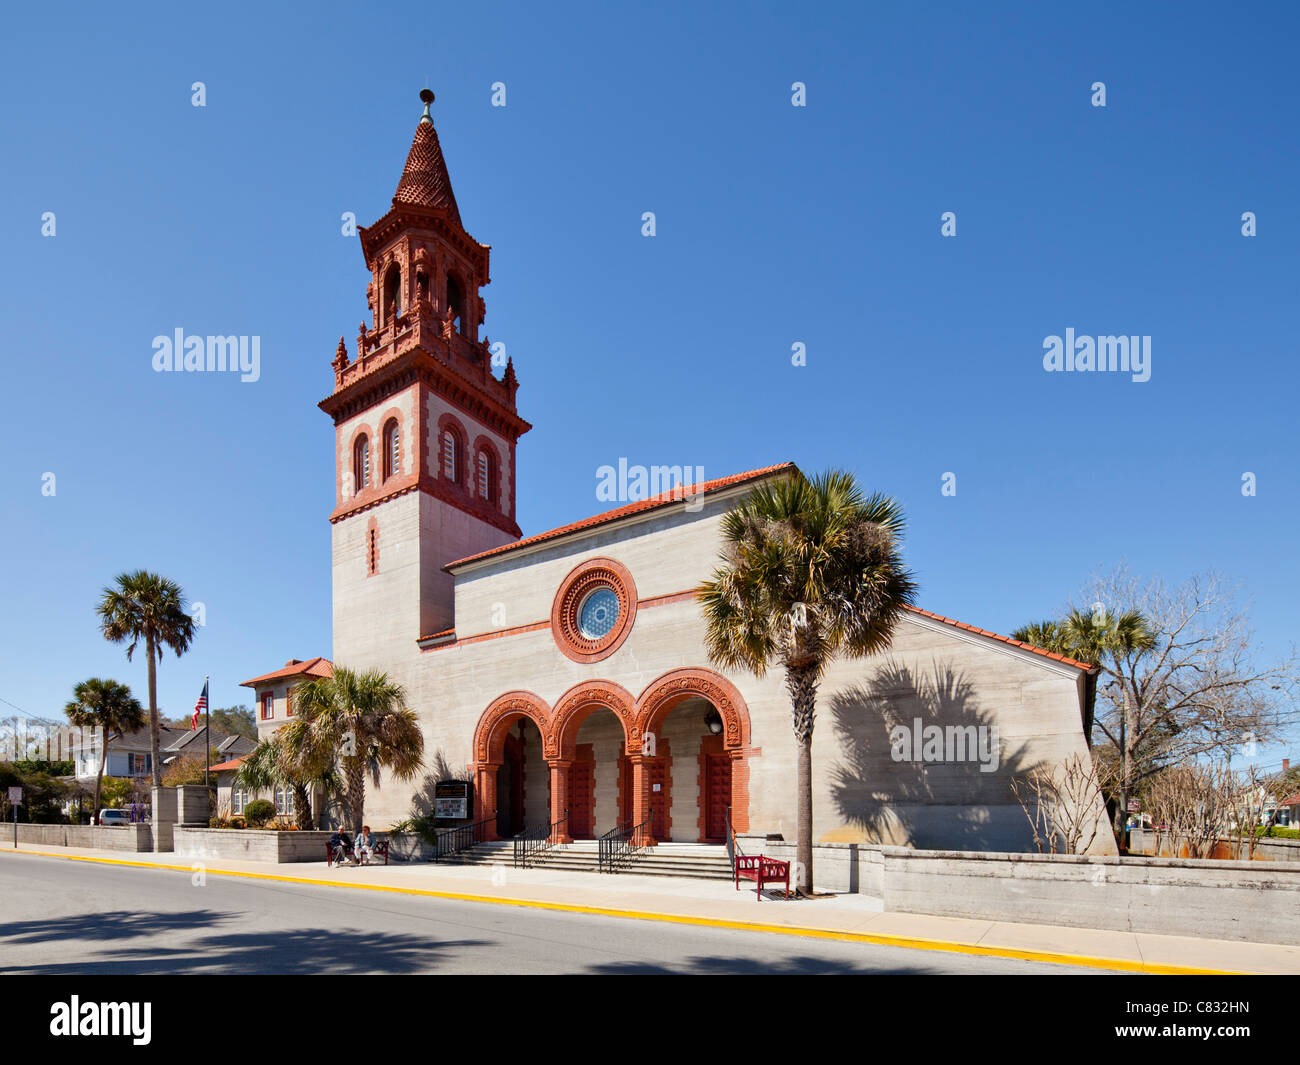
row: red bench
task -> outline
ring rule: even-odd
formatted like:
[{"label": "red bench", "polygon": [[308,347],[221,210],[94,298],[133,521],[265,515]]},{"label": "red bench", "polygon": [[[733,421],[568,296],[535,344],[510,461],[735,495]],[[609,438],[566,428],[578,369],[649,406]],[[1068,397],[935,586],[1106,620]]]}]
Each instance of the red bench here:
[{"label": "red bench", "polygon": [[756,881],[756,896],[761,901],[761,893],[765,884],[784,883],[786,899],[789,899],[789,880],[790,862],[767,858],[761,855],[757,856],[736,855],[734,873],[735,886],[738,891],[740,878]]}]

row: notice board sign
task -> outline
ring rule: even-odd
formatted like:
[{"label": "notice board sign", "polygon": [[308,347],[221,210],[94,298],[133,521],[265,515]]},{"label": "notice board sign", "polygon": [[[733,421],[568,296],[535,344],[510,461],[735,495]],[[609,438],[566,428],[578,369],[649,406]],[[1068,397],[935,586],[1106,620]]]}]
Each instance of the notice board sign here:
[{"label": "notice board sign", "polygon": [[465,819],[469,817],[469,785],[467,781],[440,781],[435,784],[434,807],[434,817],[441,819]]}]

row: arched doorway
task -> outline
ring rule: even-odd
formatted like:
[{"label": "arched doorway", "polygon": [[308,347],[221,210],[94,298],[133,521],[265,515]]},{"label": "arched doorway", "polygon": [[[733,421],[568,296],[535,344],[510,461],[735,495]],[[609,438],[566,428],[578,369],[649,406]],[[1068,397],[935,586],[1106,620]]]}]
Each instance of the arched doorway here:
[{"label": "arched doorway", "polygon": [[746,707],[735,687],[715,672],[702,669],[674,670],[651,683],[637,700],[637,714],[633,734],[639,745],[640,757],[629,751],[630,789],[637,801],[634,816],[640,820],[648,817],[656,841],[722,843],[726,838],[728,816],[734,829],[748,829],[748,768],[749,721]]},{"label": "arched doorway", "polygon": [[487,835],[508,838],[515,835],[527,825],[543,822],[548,816],[552,798],[548,762],[552,753],[549,749],[550,712],[545,702],[530,691],[507,692],[492,702],[481,716],[475,731],[475,819],[495,821]]},{"label": "arched doorway", "polygon": [[549,772],[544,755],[542,734],[536,724],[526,716],[520,716],[508,726],[503,745],[502,762],[497,768],[497,832],[503,838],[511,838],[523,831],[525,827],[543,822],[549,815]]},{"label": "arched doorway", "polygon": [[616,827],[627,824],[631,809],[630,794],[620,774],[628,742],[628,729],[634,717],[634,699],[622,686],[604,681],[593,681],[580,684],[563,694],[557,702],[553,716],[553,728],[556,739],[555,773],[562,789],[568,814],[565,836],[575,839],[594,839]]}]

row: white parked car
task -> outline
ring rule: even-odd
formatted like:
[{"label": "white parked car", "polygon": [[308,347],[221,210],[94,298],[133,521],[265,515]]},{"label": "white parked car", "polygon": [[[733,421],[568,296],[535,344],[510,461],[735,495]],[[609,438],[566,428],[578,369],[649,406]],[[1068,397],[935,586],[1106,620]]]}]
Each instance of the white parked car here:
[{"label": "white parked car", "polygon": [[131,824],[129,812],[125,810],[104,808],[100,812],[98,822],[100,826],[124,826]]}]

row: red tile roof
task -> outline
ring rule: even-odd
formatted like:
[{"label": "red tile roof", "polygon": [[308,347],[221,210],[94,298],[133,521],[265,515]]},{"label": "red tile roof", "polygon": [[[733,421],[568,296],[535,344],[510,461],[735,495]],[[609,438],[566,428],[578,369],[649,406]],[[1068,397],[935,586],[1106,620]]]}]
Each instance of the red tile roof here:
[{"label": "red tile roof", "polygon": [[217,764],[209,767],[210,772],[232,771],[238,769],[243,763],[245,759],[240,757]]},{"label": "red tile roof", "polygon": [[411,204],[445,209],[457,226],[461,226],[461,220],[437,134],[431,121],[422,120],[418,125],[402,175],[393,198],[393,204]]},{"label": "red tile roof", "polygon": [[[506,553],[513,550],[555,539],[649,510],[684,500],[683,488],[679,487],[639,501],[493,549],[448,563],[444,569],[449,571],[461,565]],[[684,487],[691,495],[713,491],[767,478],[780,473],[797,472],[797,468],[792,461],[749,471]]]},{"label": "red tile roof", "polygon": [[254,686],[258,684],[278,679],[302,675],[324,678],[332,677],[333,673],[332,661],[319,656],[310,660],[292,660],[280,669],[271,672],[242,682],[241,686]]},{"label": "red tile roof", "polygon": [[1079,661],[991,631],[982,629],[911,605],[908,610],[955,627],[1003,642],[1082,670],[1090,672],[1098,669],[1096,665]]}]

